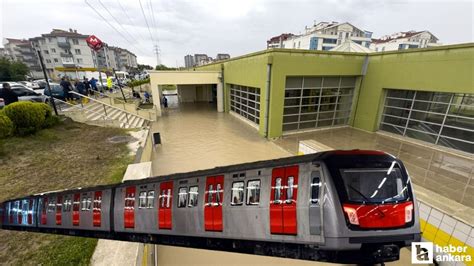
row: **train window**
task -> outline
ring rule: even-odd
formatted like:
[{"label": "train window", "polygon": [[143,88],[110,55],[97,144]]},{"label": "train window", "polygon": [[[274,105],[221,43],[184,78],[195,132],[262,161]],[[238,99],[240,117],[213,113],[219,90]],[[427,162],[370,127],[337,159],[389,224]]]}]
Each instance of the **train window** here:
[{"label": "train window", "polygon": [[144,208],[146,208],[147,194],[147,192],[145,191],[141,191],[139,194],[139,209]]},{"label": "train window", "polygon": [[260,192],[260,180],[252,180],[247,182],[247,193],[246,204],[249,205],[257,205],[259,204]]},{"label": "train window", "polygon": [[178,208],[181,208],[186,207],[187,197],[187,188],[185,187],[181,187],[180,189],[179,187],[178,200]]},{"label": "train window", "polygon": [[189,188],[189,196],[188,207],[193,207],[197,206],[198,202],[198,186],[194,186]]},{"label": "train window", "polygon": [[86,211],[87,209],[87,198],[85,197],[83,197],[81,203],[81,211]]},{"label": "train window", "polygon": [[216,186],[216,192],[215,190],[216,196],[216,203],[218,204],[222,203],[220,196],[222,194],[220,194],[222,191],[221,185],[219,182]]},{"label": "train window", "polygon": [[94,193],[93,210],[98,211],[102,210],[101,209],[102,193],[101,191],[98,191]]},{"label": "train window", "polygon": [[87,211],[91,210],[92,205],[92,201],[91,197],[87,197],[87,201],[86,208]]},{"label": "train window", "polygon": [[164,190],[162,190],[160,198],[161,202],[161,208],[164,208],[165,207],[165,203],[166,193],[165,195],[166,191]]},{"label": "train window", "polygon": [[244,194],[244,182],[234,182],[232,185],[231,201],[231,205],[241,205],[243,204]]},{"label": "train window", "polygon": [[288,178],[287,189],[287,198],[286,202],[289,203],[291,203],[293,201],[294,183],[294,178],[293,176],[289,176]]},{"label": "train window", "polygon": [[275,179],[274,199],[274,201],[275,204],[280,204],[281,202],[281,194],[282,186],[281,181],[282,181],[281,177],[279,177]]},{"label": "train window", "polygon": [[152,191],[148,191],[147,198],[147,208],[152,208],[154,207],[154,203],[155,191],[151,190]]},{"label": "train window", "polygon": [[212,204],[213,200],[213,193],[214,193],[213,189],[213,185],[211,183],[208,187],[207,203],[210,205]]},{"label": "train window", "polygon": [[317,173],[317,175],[319,175],[319,172],[315,172],[313,172],[312,176],[311,188],[311,203],[314,204],[318,204],[319,202],[319,193],[321,185],[320,178],[321,177],[317,176],[315,176],[315,173]]},{"label": "train window", "polygon": [[51,200],[48,205],[48,212],[53,212],[55,210],[55,206],[56,206],[55,200]]},{"label": "train window", "polygon": [[166,205],[167,208],[171,207],[170,206],[171,194],[171,189],[167,189]]}]

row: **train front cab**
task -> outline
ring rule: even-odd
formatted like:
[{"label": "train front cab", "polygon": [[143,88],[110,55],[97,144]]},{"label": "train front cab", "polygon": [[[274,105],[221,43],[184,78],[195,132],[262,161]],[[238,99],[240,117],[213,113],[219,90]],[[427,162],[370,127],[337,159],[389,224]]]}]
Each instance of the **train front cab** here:
[{"label": "train front cab", "polygon": [[344,255],[348,262],[355,261],[362,261],[367,258],[376,259],[369,262],[399,260],[399,248],[410,245],[414,241],[420,241],[420,229],[417,206],[408,174],[401,161],[386,153],[375,151],[356,151],[336,151],[328,153],[323,160],[326,175],[331,177],[326,179],[327,200],[324,201],[324,220],[325,248],[337,250],[358,251]]}]

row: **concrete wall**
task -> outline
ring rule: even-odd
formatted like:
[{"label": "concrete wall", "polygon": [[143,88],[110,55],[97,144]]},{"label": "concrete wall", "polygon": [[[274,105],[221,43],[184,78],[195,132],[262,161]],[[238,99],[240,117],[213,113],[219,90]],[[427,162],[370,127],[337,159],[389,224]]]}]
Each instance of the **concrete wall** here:
[{"label": "concrete wall", "polygon": [[191,103],[198,102],[208,102],[212,101],[212,89],[211,85],[207,84],[203,85],[178,85],[177,88],[178,95],[180,102],[186,103],[185,102]]},{"label": "concrete wall", "polygon": [[[264,135],[265,97],[265,89],[268,63],[272,63],[269,130],[269,138],[278,137],[282,135],[284,92],[286,77],[291,76],[358,76],[350,124],[354,127],[373,132],[377,129],[382,110],[384,88],[391,88],[430,91],[468,93],[474,93],[474,43],[463,44],[422,49],[415,49],[365,54],[285,49],[271,49],[196,68],[197,72],[202,70],[217,71],[223,69],[225,101],[225,111],[229,112],[229,84],[245,85],[261,89],[261,109],[259,133]],[[367,55],[369,62],[366,75],[362,76],[363,66]]]}]

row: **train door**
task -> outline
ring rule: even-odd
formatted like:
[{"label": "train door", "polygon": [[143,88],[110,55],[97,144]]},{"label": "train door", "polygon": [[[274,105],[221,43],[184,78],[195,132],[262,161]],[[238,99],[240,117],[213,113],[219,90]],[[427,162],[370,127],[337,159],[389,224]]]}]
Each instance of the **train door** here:
[{"label": "train door", "polygon": [[96,191],[95,193],[94,191],[93,210],[93,226],[96,227],[100,227],[101,225],[101,207],[102,195],[102,191]]},{"label": "train door", "polygon": [[321,219],[322,219],[321,215],[320,194],[322,181],[321,183],[321,174],[319,170],[315,170],[317,171],[312,171],[310,179],[310,195],[311,199],[310,200],[309,211],[310,233],[312,235],[321,235]]},{"label": "train door", "polygon": [[270,203],[270,232],[273,234],[288,234],[297,235],[297,210],[296,206],[297,200],[298,176],[298,166],[290,166],[288,167],[274,168],[272,172]]},{"label": "train door", "polygon": [[80,222],[80,193],[76,193],[73,197],[73,210],[72,214],[73,226],[79,226]]},{"label": "train door", "polygon": [[23,205],[23,201],[21,200],[15,202],[17,214],[17,222],[18,224],[22,224],[22,215]]},{"label": "train door", "polygon": [[164,182],[160,184],[160,196],[158,217],[159,225],[159,229],[172,229],[172,201],[173,185],[173,181],[167,181],[169,182]]},{"label": "train door", "polygon": [[204,223],[206,231],[223,231],[222,205],[224,194],[223,195],[224,187],[224,175],[219,176],[213,176],[207,177],[206,182],[205,200],[204,209]]},{"label": "train door", "polygon": [[62,196],[58,195],[60,196],[57,196],[56,211],[56,216],[55,214],[56,221],[56,225],[61,225],[62,223]]},{"label": "train door", "polygon": [[131,186],[126,188],[125,198],[124,211],[124,227],[127,228],[134,228],[135,222],[135,196],[136,188],[135,186]]}]

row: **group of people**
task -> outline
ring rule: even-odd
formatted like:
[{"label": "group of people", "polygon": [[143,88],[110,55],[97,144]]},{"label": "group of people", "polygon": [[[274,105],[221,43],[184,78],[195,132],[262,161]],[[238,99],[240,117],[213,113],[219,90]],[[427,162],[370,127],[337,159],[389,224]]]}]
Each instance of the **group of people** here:
[{"label": "group of people", "polygon": [[79,94],[87,96],[91,96],[95,94],[95,93],[99,93],[99,90],[97,86],[97,81],[94,77],[89,80],[85,77],[84,77],[82,81],[78,79],[75,79],[74,84],[74,88],[72,85],[68,77],[62,77],[61,80],[60,85],[64,93],[64,97],[66,101],[73,100],[73,95],[69,92],[71,91],[75,88]]}]

